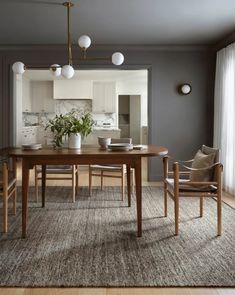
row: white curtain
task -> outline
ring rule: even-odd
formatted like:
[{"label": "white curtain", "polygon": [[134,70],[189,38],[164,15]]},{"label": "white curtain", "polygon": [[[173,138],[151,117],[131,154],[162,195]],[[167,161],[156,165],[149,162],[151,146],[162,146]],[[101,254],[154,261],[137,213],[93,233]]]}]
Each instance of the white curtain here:
[{"label": "white curtain", "polygon": [[214,147],[220,148],[221,152],[221,161],[224,166],[223,181],[224,190],[233,195],[235,195],[235,43],[221,50],[217,54],[216,74],[215,85],[215,97],[214,120]]}]

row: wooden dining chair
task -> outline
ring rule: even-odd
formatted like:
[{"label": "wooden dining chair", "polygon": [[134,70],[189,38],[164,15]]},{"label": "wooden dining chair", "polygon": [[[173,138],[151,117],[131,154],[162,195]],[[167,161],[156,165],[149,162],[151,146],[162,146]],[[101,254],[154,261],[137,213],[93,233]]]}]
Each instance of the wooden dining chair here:
[{"label": "wooden dining chair", "polygon": [[[59,181],[70,180],[72,181],[72,201],[75,202],[75,198],[78,191],[79,173],[79,169],[78,165],[47,165],[46,168],[46,180],[55,180]],[[35,172],[35,190],[36,200],[38,203],[38,181],[42,179],[42,170],[41,166],[37,165],[36,165],[34,170]],[[58,176],[61,175],[63,176]]]},{"label": "wooden dining chair", "polygon": [[[223,166],[219,161],[219,150],[203,145],[201,149],[197,153],[194,159],[186,161],[173,161],[173,171],[169,171],[169,160],[171,159],[169,155],[163,157],[164,185],[164,208],[165,218],[167,215],[167,198],[168,194],[174,201],[175,223],[175,234],[178,235],[179,231],[179,197],[195,197],[199,198],[200,210],[200,217],[203,217],[203,197],[211,197],[217,200],[217,233],[219,237],[222,232],[222,200],[221,202],[222,186],[221,182]],[[186,166],[190,164],[191,162],[191,166]]]},{"label": "wooden dining chair", "polygon": [[8,201],[11,196],[13,200],[13,212],[15,216],[16,214],[16,208],[17,188],[17,179],[16,174],[17,176],[16,162],[17,161],[13,160],[13,168],[12,172],[9,168],[9,160],[6,156],[1,158],[2,166],[0,174],[0,196],[2,197],[3,201],[3,229],[4,233],[8,233]]},{"label": "wooden dining chair", "polygon": [[[121,179],[121,197],[122,201],[124,200],[125,190],[125,180],[127,171],[126,166],[127,165],[89,165],[89,194],[91,197],[92,193],[92,178],[93,176],[98,177],[100,177],[101,181],[101,191],[103,188],[104,178],[116,178]],[[110,143],[132,143],[132,139],[130,138],[120,138],[116,139],[112,138]],[[133,191],[134,179],[134,170],[132,167],[130,171],[131,175],[131,191]]]}]

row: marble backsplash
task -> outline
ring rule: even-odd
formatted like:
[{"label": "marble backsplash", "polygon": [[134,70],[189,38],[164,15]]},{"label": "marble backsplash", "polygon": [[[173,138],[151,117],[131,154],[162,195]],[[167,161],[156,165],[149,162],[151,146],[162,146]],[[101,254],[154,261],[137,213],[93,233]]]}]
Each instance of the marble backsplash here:
[{"label": "marble backsplash", "polygon": [[72,100],[67,99],[65,100],[59,99],[61,100],[55,100],[55,113],[58,114],[63,114],[67,113],[73,109],[80,110],[81,110],[85,112],[92,112],[92,101],[90,100],[78,100],[70,99]]},{"label": "marble backsplash", "polygon": [[23,126],[33,126],[37,125],[42,126],[46,126],[47,123],[49,119],[53,118],[56,114],[64,114],[72,110],[73,109],[80,110],[83,112],[89,112],[93,114],[92,115],[92,116],[95,121],[97,126],[101,126],[104,124],[109,124],[116,127],[117,125],[117,118],[116,114],[109,114],[105,113],[101,114],[92,113],[92,106],[92,100],[78,100],[70,99],[72,100],[65,99],[67,100],[55,100],[55,113],[47,112],[46,111],[42,113],[30,113],[24,112],[23,115]]}]

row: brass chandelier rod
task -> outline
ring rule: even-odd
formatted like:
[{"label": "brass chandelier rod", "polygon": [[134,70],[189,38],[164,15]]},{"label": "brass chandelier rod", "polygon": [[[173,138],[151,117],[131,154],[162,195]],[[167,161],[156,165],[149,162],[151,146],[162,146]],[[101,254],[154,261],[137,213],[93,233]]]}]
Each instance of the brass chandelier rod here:
[{"label": "brass chandelier rod", "polygon": [[74,4],[70,1],[68,2],[64,2],[63,5],[67,7],[67,42],[68,58],[68,64],[72,66],[73,65],[72,58],[72,44],[71,40],[70,23],[70,8],[74,6]]}]

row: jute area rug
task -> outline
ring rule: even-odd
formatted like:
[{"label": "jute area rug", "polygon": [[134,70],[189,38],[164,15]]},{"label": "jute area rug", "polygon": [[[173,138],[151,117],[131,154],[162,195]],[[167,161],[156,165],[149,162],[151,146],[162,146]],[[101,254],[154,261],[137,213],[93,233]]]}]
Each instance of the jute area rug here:
[{"label": "jute area rug", "polygon": [[30,188],[30,195],[28,229],[28,239],[21,240],[21,212],[19,203],[16,217],[10,216],[10,226],[8,234],[0,233],[0,286],[37,287],[64,286],[68,287],[129,286],[235,286],[235,210],[223,203],[223,237],[216,237],[216,202],[211,199],[205,199],[204,218],[198,218],[199,212],[199,200],[180,198],[180,235],[176,237],[174,233],[173,204],[169,199],[169,217],[163,218],[163,193],[161,188],[155,187],[143,187],[143,238],[136,238],[136,213],[135,200],[133,195],[131,208],[127,208],[127,200],[121,201],[120,189],[116,187],[107,187],[101,192],[97,187],[93,191],[93,197],[88,197],[88,188],[81,188],[75,204],[71,202],[71,189],[67,187],[48,187],[47,192],[47,199],[46,208],[41,208],[39,203],[34,203],[34,190]]}]

